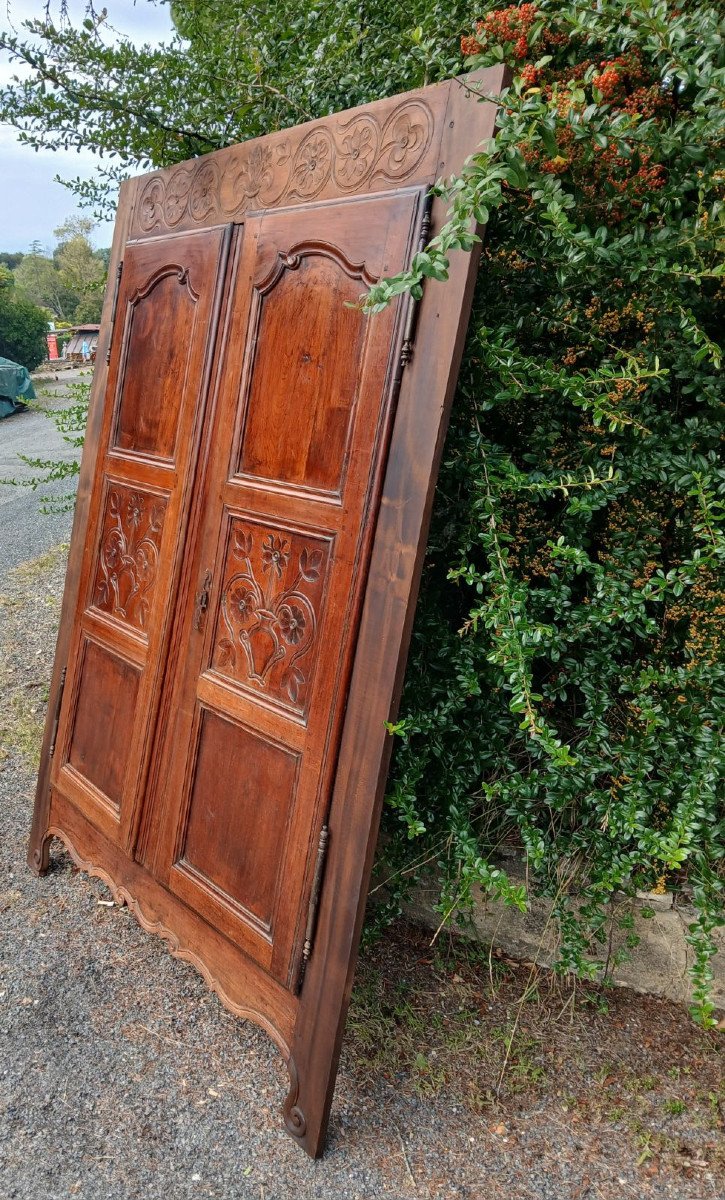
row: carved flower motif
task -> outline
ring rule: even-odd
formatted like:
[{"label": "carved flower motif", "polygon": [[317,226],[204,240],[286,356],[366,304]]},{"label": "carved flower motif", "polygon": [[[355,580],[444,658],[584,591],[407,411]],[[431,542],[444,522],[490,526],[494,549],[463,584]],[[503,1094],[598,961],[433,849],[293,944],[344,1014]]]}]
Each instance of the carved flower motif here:
[{"label": "carved flower motif", "polygon": [[281,609],[279,615],[279,622],[281,631],[284,638],[289,644],[297,645],[303,637],[306,624],[306,619],[303,610],[295,605],[284,605]]},{"label": "carved flower motif", "polygon": [[151,551],[152,545],[146,544],[142,542],[137,549],[135,557],[136,575],[139,586],[147,584],[152,577],[155,571],[155,560],[151,556]]},{"label": "carved flower motif", "polygon": [[165,500],[121,485],[110,490],[104,525],[104,533],[94,586],[94,606],[139,629],[145,628],[158,569],[160,536],[165,512]]},{"label": "carved flower motif", "polygon": [[148,185],[142,198],[139,213],[139,221],[144,230],[149,231],[160,221],[164,190],[163,185],[160,179],[154,179]]},{"label": "carved flower motif", "polygon": [[242,166],[238,178],[238,186],[241,194],[249,198],[255,198],[264,187],[269,187],[273,180],[273,164],[272,153],[269,148],[257,146],[250,151],[249,156]]},{"label": "carved flower motif", "polygon": [[127,520],[135,529],[139,526],[144,510],[144,504],[143,499],[139,493],[134,492],[129,495],[127,506]]},{"label": "carved flower motif", "polygon": [[253,615],[256,609],[256,598],[253,591],[244,585],[240,585],[232,591],[230,596],[231,604],[238,614],[240,618],[244,621]]},{"label": "carved flower motif", "polygon": [[277,536],[269,535],[263,544],[262,553],[262,566],[265,573],[274,570],[280,578],[289,558],[289,542]]},{"label": "carved flower motif", "polygon": [[402,166],[406,158],[415,152],[423,139],[424,130],[422,126],[413,122],[409,116],[403,114],[393,126],[393,143],[390,155],[391,163],[395,166]]},{"label": "carved flower motif", "polygon": [[412,170],[420,160],[429,142],[432,126],[429,112],[421,105],[413,104],[408,107],[408,111],[402,111],[388,121],[385,128],[384,144],[378,168],[391,179],[402,179]]},{"label": "carved flower motif", "polygon": [[343,182],[351,186],[359,182],[368,172],[375,154],[375,143],[372,130],[368,124],[361,122],[348,133],[342,140],[341,164],[339,168],[339,175]]},{"label": "carved flower motif", "polygon": [[295,173],[295,186],[298,193],[304,196],[311,196],[322,188],[331,170],[331,150],[328,138],[323,135],[312,135],[302,146],[299,153],[297,167]]},{"label": "carved flower motif", "polygon": [[192,185],[189,206],[192,217],[198,221],[203,220],[214,206],[217,188],[217,169],[212,163],[206,163],[197,173]]},{"label": "carved flower motif", "polygon": [[190,185],[190,177],[188,172],[179,172],[171,178],[163,205],[165,218],[168,224],[173,226],[179,222],[183,216],[186,208]]},{"label": "carved flower motif", "polygon": [[126,545],[124,537],[121,531],[116,528],[112,528],[109,532],[104,543],[102,555],[105,566],[111,572],[116,572],[121,565]]}]

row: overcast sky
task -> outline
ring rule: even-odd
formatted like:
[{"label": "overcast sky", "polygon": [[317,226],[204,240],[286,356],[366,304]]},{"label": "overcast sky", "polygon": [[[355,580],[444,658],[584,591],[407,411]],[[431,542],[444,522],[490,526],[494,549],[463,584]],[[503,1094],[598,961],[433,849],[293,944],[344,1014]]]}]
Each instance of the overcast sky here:
[{"label": "overcast sky", "polygon": [[[54,243],[53,229],[79,210],[73,193],[54,181],[54,176],[93,178],[97,159],[88,152],[36,150],[18,143],[15,130],[0,123],[0,251],[27,251],[35,239],[50,248]],[[153,44],[168,39],[171,29],[168,5],[142,0],[97,0],[96,10],[106,7],[110,24],[138,44],[146,42]],[[22,38],[21,22],[26,19],[43,18],[45,9],[44,0],[0,0],[0,27],[5,31],[12,27]],[[112,225],[106,222],[95,231],[93,239],[97,246],[111,245]],[[0,54],[0,84],[6,84],[18,69],[9,62],[6,55]],[[74,23],[85,15],[85,0],[68,0],[68,9]],[[51,14],[57,18],[60,0],[51,0]]]}]

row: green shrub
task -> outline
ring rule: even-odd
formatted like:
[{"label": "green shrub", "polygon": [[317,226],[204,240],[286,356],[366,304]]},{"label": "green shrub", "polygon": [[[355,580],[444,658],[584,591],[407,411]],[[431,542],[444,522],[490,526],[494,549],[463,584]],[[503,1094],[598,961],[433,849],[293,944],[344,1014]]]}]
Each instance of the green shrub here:
[{"label": "green shrub", "polygon": [[46,335],[48,327],[47,317],[42,311],[30,302],[14,297],[12,288],[1,288],[0,293],[0,357],[7,358],[19,363],[32,372],[47,356],[47,348]]},{"label": "green shrub", "polygon": [[494,149],[477,156],[450,189],[451,221],[406,276],[373,289],[371,308],[429,276],[444,276],[448,252],[467,243],[471,213],[489,222],[483,268],[439,488],[407,678],[387,811],[386,872],[409,882],[419,861],[443,870],[442,913],[469,906],[474,884],[520,907],[526,900],[496,863],[501,844],[516,846],[526,859],[530,891],[551,896],[561,936],[560,967],[595,976],[606,956],[610,902],[617,892],[687,887],[698,915],[690,929],[695,1012],[709,1023],[712,929],[723,920],[723,752],[724,474],[719,456],[723,415],[716,333],[722,326],[723,73],[721,35],[714,6],[544,4],[488,12],[462,44],[476,66],[506,59],[515,68]]}]

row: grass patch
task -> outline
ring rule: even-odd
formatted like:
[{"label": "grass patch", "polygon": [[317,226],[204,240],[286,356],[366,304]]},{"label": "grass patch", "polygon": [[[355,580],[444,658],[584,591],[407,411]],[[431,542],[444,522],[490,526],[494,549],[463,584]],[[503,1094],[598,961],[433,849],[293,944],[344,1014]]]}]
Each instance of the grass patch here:
[{"label": "grass patch", "polygon": [[16,567],[10,572],[10,576],[25,584],[40,583],[67,555],[69,548],[68,543],[60,543],[38,557],[21,564]]},{"label": "grass patch", "polygon": [[39,697],[16,691],[3,703],[0,713],[0,759],[7,758],[11,752],[17,752],[35,770],[39,765],[45,718],[45,705],[39,702]]},{"label": "grass patch", "polygon": [[62,573],[68,549],[67,544],[61,543],[40,556],[16,567],[8,573],[0,600],[0,690],[2,694],[0,709],[0,761],[16,753],[35,771],[39,765],[45,718],[51,658],[62,591]]}]

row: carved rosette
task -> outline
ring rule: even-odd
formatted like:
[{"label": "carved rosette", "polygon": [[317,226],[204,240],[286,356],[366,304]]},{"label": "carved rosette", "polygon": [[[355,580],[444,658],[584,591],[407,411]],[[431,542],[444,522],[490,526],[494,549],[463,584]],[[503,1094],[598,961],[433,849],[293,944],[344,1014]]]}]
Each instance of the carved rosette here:
[{"label": "carved rosette", "polygon": [[395,111],[387,121],[383,130],[381,151],[376,161],[374,175],[381,176],[392,182],[401,182],[411,171],[410,163],[420,161],[427,147],[430,137],[430,128],[427,123],[428,110],[422,103],[412,102]]},{"label": "carved rosette", "polygon": [[335,178],[340,188],[354,190],[369,175],[376,160],[380,143],[381,131],[378,123],[368,116],[360,116],[340,128],[338,140],[338,151],[335,162]]},{"label": "carved rosette", "polygon": [[94,607],[141,631],[145,630],[158,571],[161,536],[167,501],[162,497],[146,494],[136,489],[115,485],[108,492],[92,601]]},{"label": "carved rosette", "polygon": [[174,175],[167,186],[163,204],[164,218],[171,229],[180,222],[185,214],[193,176],[191,172],[184,170],[178,170]]},{"label": "carved rosette", "polygon": [[293,197],[297,196],[305,200],[311,199],[322,191],[331,174],[335,155],[335,144],[331,135],[325,128],[309,133],[298,149],[292,169],[292,178],[289,193]]},{"label": "carved rosette", "polygon": [[300,140],[294,144],[295,133],[274,135],[220,153],[224,155],[201,158],[196,167],[180,166],[167,177],[159,174],[149,178],[142,190],[136,213],[136,222],[144,233],[190,225],[238,218],[249,210],[269,208],[283,203],[323,197],[333,188],[346,193],[359,192],[381,180],[391,183],[402,183],[415,171],[430,148],[434,127],[433,113],[423,100],[408,100],[398,105],[383,123],[370,112],[335,123],[326,121],[296,135]]},{"label": "carved rosette", "polygon": [[154,176],[144,188],[140,201],[138,213],[138,220],[141,227],[144,231],[149,232],[164,223],[163,203],[165,198],[166,186],[162,178]]}]

